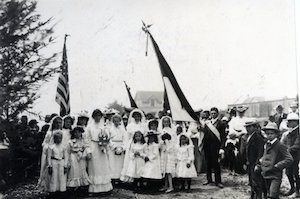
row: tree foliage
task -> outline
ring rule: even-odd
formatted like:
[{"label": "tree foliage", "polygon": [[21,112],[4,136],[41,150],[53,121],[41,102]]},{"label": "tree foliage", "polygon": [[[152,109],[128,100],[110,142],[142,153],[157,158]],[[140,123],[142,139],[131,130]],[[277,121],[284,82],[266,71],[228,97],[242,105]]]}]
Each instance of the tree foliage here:
[{"label": "tree foliage", "polygon": [[125,108],[123,105],[118,103],[116,99],[114,102],[113,100],[113,102],[108,104],[106,107],[112,109],[118,110],[120,113],[121,115],[124,111],[124,107]]},{"label": "tree foliage", "polygon": [[50,67],[50,64],[55,61],[57,54],[52,52],[51,55],[44,55],[46,48],[54,42],[54,40],[52,36],[53,32],[52,18],[42,21],[40,15],[35,12],[37,3],[36,1],[26,0],[2,0],[0,4],[0,112],[1,118],[7,121],[14,120],[18,115],[20,113],[30,108],[35,100],[39,97],[38,90],[43,82],[47,81],[59,69],[56,67]]}]

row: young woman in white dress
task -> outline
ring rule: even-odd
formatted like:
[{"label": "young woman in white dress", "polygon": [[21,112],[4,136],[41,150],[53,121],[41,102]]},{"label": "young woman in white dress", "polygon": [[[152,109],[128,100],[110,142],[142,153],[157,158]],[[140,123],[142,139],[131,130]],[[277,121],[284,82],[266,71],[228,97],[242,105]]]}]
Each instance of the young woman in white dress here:
[{"label": "young woman in white dress", "polygon": [[113,182],[120,179],[121,175],[121,171],[122,171],[125,154],[124,155],[125,150],[124,143],[124,137],[126,133],[126,132],[121,116],[117,115],[113,115],[111,119],[112,120],[112,124],[109,130],[109,133],[110,141],[108,153],[109,153],[109,159],[111,171],[110,172]]},{"label": "young woman in white dress", "polygon": [[108,154],[104,149],[108,146],[100,140],[101,136],[107,132],[105,132],[102,112],[98,108],[92,112],[92,119],[87,128],[86,134],[88,142],[87,154],[88,162],[88,167],[87,167],[89,178],[91,183],[88,190],[90,194],[96,193],[107,192],[113,189],[111,182],[110,167],[109,163]]}]

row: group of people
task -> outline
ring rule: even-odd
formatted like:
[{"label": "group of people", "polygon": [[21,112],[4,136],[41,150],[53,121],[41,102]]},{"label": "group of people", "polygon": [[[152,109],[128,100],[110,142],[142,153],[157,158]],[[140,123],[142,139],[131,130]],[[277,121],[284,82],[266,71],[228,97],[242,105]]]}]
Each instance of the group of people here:
[{"label": "group of people", "polygon": [[[114,111],[102,112],[98,109],[94,110],[90,117],[87,112],[83,111],[76,118],[68,115],[63,117],[53,114],[45,117],[46,123],[40,130],[35,119],[28,123],[26,116],[22,117],[18,129],[21,144],[18,150],[21,155],[28,158],[33,168],[40,167],[38,185],[51,195],[55,196],[68,190],[82,190],[94,194],[108,192],[119,184],[130,184],[134,190],[141,190],[146,186],[157,191],[169,193],[178,187],[182,190],[191,190],[191,179],[205,171],[207,180],[203,185],[214,185],[220,188],[224,187],[221,176],[221,168],[227,167],[233,176],[247,172],[249,176],[249,184],[251,188],[251,198],[278,198],[283,169],[288,177],[291,187],[287,193],[281,193],[293,197],[299,197],[300,183],[298,169],[300,154],[299,117],[297,111],[284,115],[282,106],[277,106],[277,113],[262,125],[256,119],[244,117],[248,107],[240,106],[232,109],[228,112],[229,117],[220,115],[219,110],[214,107],[209,110],[198,113],[199,121],[191,122],[173,121],[171,115],[164,112],[156,118],[138,109],[133,109],[130,113],[121,115]],[[1,131],[0,138],[0,158],[5,158],[9,154],[4,152],[9,148],[10,142],[5,133]],[[5,168],[5,164],[0,164],[1,168]]]},{"label": "group of people", "polygon": [[174,191],[173,178],[180,179],[181,189],[191,189],[191,178],[197,177],[197,172],[194,163],[194,146],[190,135],[182,130],[179,134],[175,125],[170,116],[164,116],[159,119],[154,119],[146,120],[144,113],[140,109],[135,109],[131,111],[128,117],[128,123],[123,121],[123,118],[117,114],[106,114],[105,117],[99,109],[95,109],[90,117],[84,113],[78,116],[76,126],[74,120],[71,116],[60,117],[56,116],[52,119],[42,145],[41,165],[40,176],[38,184],[47,191],[54,194],[58,192],[65,192],[67,188],[76,190],[88,186],[88,191],[90,194],[107,192],[113,189],[113,184],[123,182],[132,184],[134,189],[139,190],[146,186],[152,186],[158,182],[164,180],[164,185],[156,188],[167,193]]}]

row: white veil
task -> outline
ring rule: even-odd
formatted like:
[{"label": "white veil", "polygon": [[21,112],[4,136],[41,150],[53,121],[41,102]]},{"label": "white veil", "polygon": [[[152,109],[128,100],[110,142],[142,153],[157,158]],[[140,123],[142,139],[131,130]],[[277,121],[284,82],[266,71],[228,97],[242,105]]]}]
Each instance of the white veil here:
[{"label": "white veil", "polygon": [[158,131],[162,133],[163,131],[163,120],[166,118],[168,118],[170,121],[172,131],[176,132],[176,128],[174,123],[171,117],[169,116],[163,116],[160,120],[158,126]]},{"label": "white veil", "polygon": [[133,113],[137,112],[140,113],[142,118],[141,119],[141,123],[146,123],[146,120],[144,112],[142,110],[135,108],[137,109],[132,110],[129,115],[128,122],[128,124],[133,123],[135,123],[135,121],[133,117]]}]

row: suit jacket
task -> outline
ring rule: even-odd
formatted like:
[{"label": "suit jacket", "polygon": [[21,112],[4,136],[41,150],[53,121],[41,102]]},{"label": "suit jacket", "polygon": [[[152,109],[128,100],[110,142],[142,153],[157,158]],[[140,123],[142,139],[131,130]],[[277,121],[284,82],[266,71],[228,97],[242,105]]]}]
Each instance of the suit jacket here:
[{"label": "suit jacket", "polygon": [[288,151],[287,147],[278,140],[277,140],[271,145],[270,146],[267,142],[264,147],[264,153],[259,162],[262,172],[262,176],[266,179],[281,179],[282,177],[282,170],[287,167],[291,165],[293,161],[293,159],[291,155]]},{"label": "suit jacket", "polygon": [[282,116],[277,113],[274,115],[275,121],[275,122],[278,126],[279,127],[282,121],[282,120],[287,118],[287,114],[285,113],[284,112]]},{"label": "suit jacket", "polygon": [[246,155],[247,165],[254,168],[254,167],[262,156],[264,151],[264,147],[265,141],[260,132],[254,132],[249,141],[247,142],[246,140]]},{"label": "suit jacket", "polygon": [[[215,148],[216,150],[223,149],[224,149],[225,145],[226,138],[225,129],[226,128],[224,124],[222,123],[220,119],[217,119],[213,124],[218,131],[219,131],[220,135],[220,140],[217,138],[215,134],[211,131],[207,125],[205,125],[204,132],[204,139],[203,137],[204,148],[208,146],[212,147],[210,148]],[[212,121],[207,121],[210,122]]]},{"label": "suit jacket", "polygon": [[294,160],[295,161],[299,161],[300,157],[300,142],[299,127],[290,132],[286,136],[282,138],[282,143],[288,147],[288,149],[292,156]]}]

